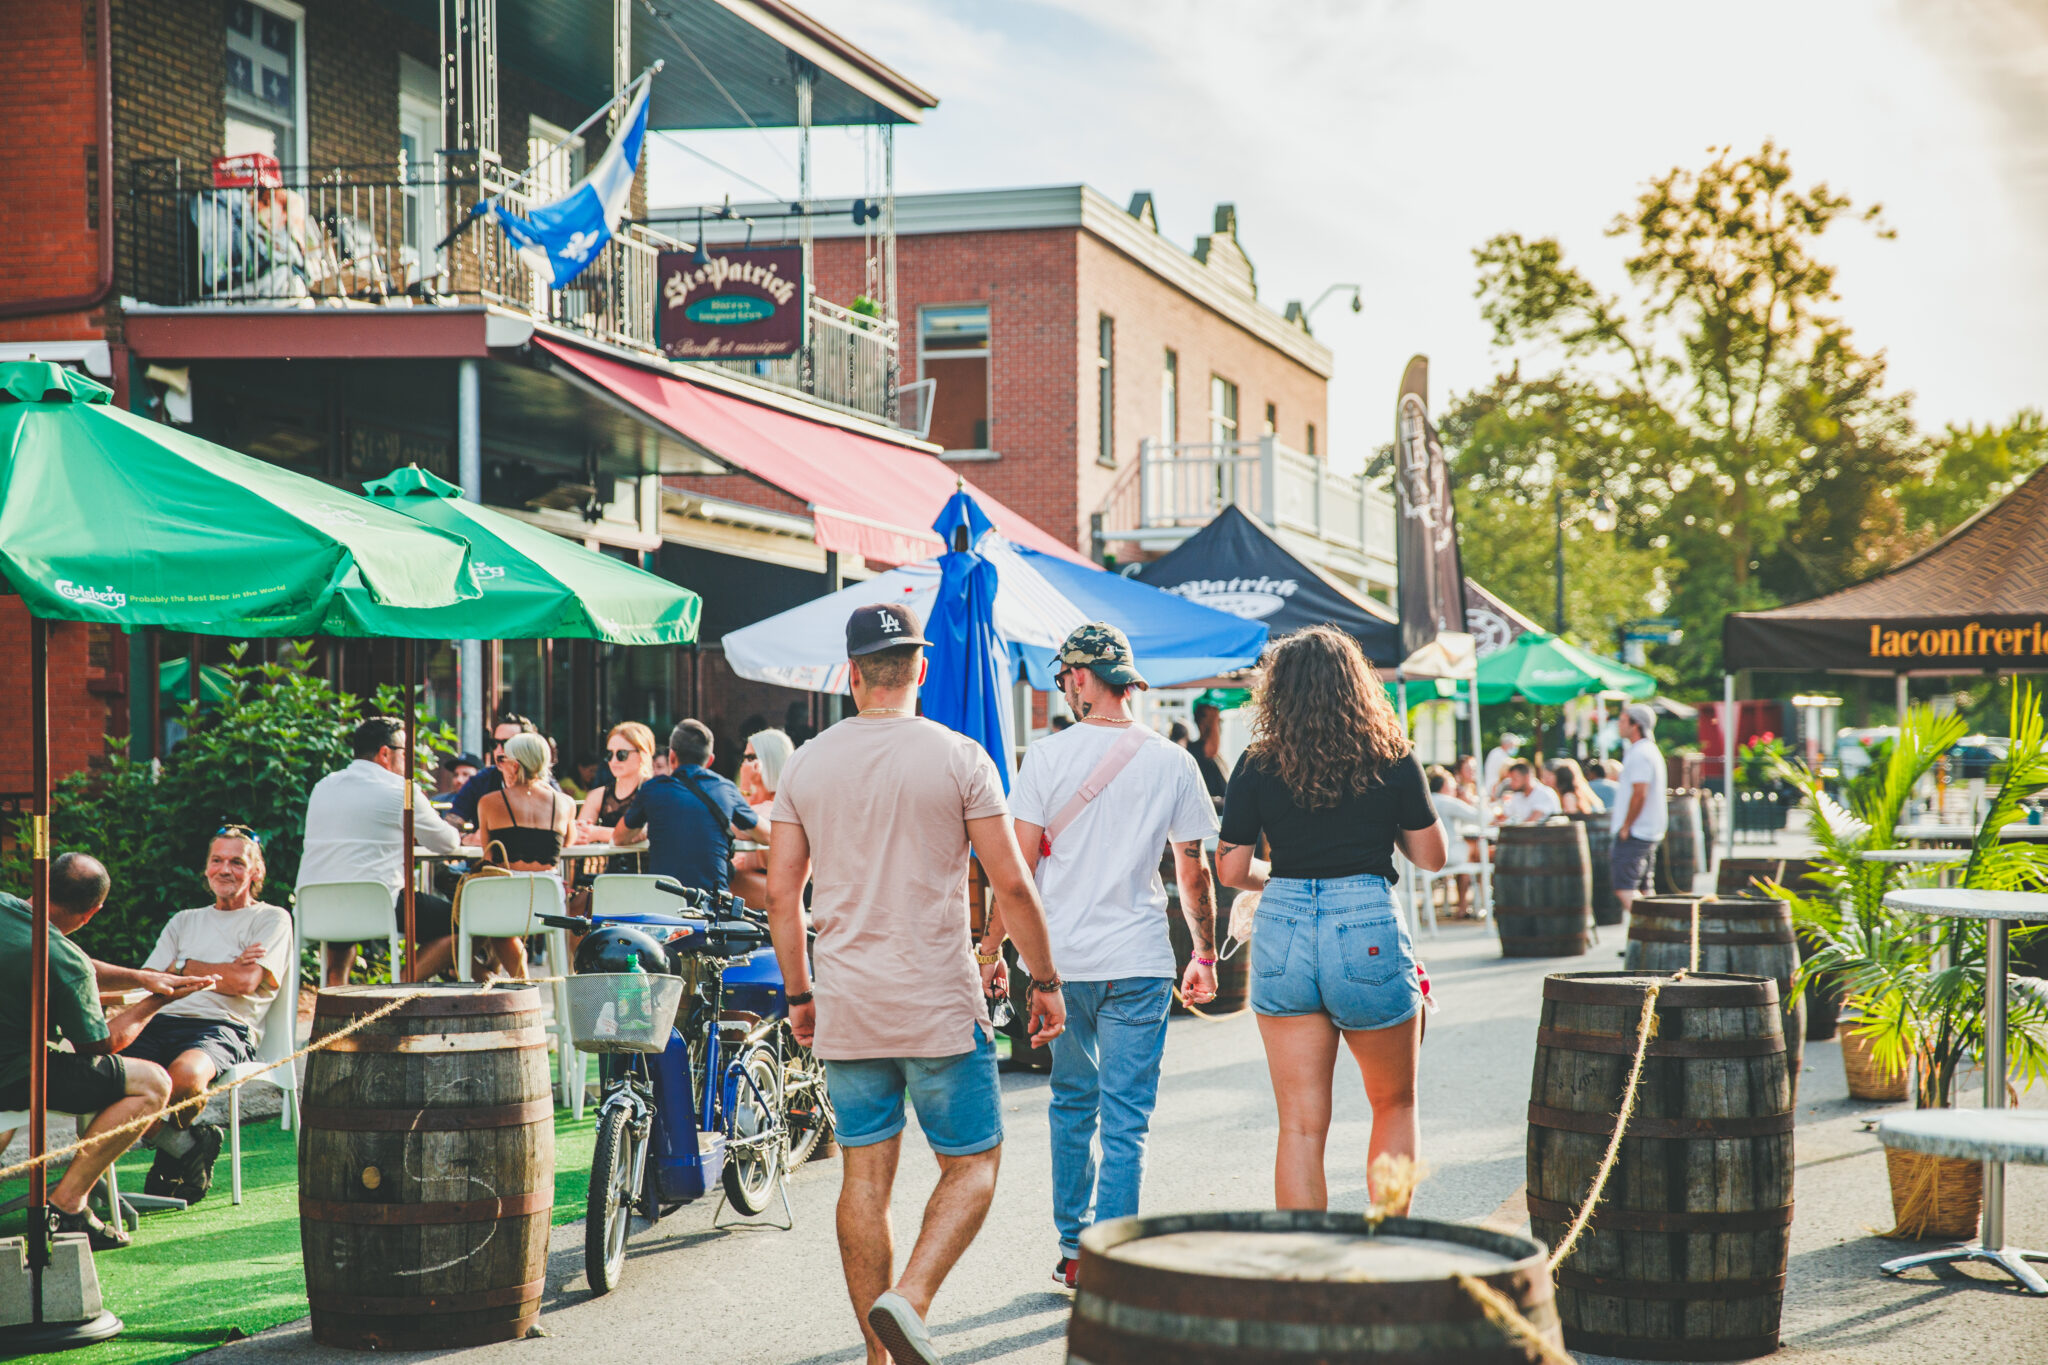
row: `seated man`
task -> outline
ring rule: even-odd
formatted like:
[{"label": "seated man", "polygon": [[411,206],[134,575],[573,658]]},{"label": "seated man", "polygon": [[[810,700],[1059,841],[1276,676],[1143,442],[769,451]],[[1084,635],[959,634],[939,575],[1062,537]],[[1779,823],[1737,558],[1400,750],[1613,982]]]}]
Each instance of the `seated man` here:
[{"label": "seated man", "polygon": [[[101,1009],[97,965],[70,939],[95,916],[111,888],[107,871],[98,861],[81,853],[63,853],[50,864],[48,1044],[67,1039],[73,1050],[48,1052],[46,1095],[52,1112],[96,1115],[81,1136],[87,1140],[162,1109],[171,1091],[165,1069],[149,1061],[120,1056],[160,1009],[215,984],[211,977],[180,979],[150,975],[147,979],[162,989],[106,1020]],[[28,902],[0,893],[0,1108],[29,1109],[30,952],[33,912]],[[137,1141],[139,1132],[101,1141],[80,1151],[49,1195],[60,1231],[85,1232],[93,1250],[109,1250],[131,1244],[119,1222],[104,1224],[86,1205],[87,1195],[113,1161]]]},{"label": "seated man", "polygon": [[1562,813],[1561,801],[1556,791],[1541,780],[1530,762],[1517,759],[1507,765],[1506,774],[1508,790],[1502,801],[1502,809],[1497,819],[1506,824],[1535,824]]},{"label": "seated man", "polygon": [[[402,842],[405,730],[402,720],[373,716],[360,723],[349,737],[353,760],[348,767],[321,779],[309,795],[297,887],[329,882],[376,881],[389,886],[401,917],[406,860]],[[415,894],[415,924],[420,957],[406,978],[421,981],[447,968],[452,960],[452,911],[449,899],[425,893]],[[426,795],[415,787],[414,834],[416,847],[429,852],[451,853],[461,845],[458,833],[429,803]],[[325,985],[346,984],[356,955],[354,944],[325,944]]]},{"label": "seated man", "polygon": [[[295,940],[289,911],[257,900],[266,871],[260,842],[248,827],[231,825],[217,832],[210,843],[205,875],[215,903],[177,913],[162,931],[144,969],[213,977],[214,987],[164,1006],[131,1044],[128,1055],[160,1064],[169,1072],[173,1105],[198,1095],[232,1065],[255,1060],[267,1012],[288,974]],[[144,1192],[197,1202],[207,1193],[224,1135],[220,1126],[199,1121],[202,1110],[198,1106],[167,1117],[151,1132],[157,1152]]]},{"label": "seated man", "polygon": [[760,819],[735,784],[711,771],[713,740],[708,726],[689,718],[675,726],[668,745],[669,769],[640,784],[614,831],[614,843],[635,843],[645,836],[649,843],[645,869],[651,874],[669,877],[684,886],[716,892],[728,889],[733,833],[755,829]]}]

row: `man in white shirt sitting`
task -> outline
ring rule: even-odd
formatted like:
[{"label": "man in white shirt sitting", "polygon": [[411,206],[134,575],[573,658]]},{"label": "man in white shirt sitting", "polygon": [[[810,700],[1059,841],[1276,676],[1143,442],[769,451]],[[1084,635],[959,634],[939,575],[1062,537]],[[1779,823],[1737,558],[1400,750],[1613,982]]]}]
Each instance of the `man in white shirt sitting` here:
[{"label": "man in white shirt sitting", "polygon": [[1500,795],[1505,773],[1510,764],[1514,762],[1522,741],[1514,732],[1503,731],[1500,735],[1496,746],[1485,754],[1481,780],[1482,788],[1490,800]]},{"label": "man in white shirt sitting", "polygon": [[[255,1060],[266,1013],[288,975],[294,939],[291,917],[286,909],[257,901],[266,872],[260,840],[247,826],[231,825],[221,828],[209,843],[206,877],[214,904],[177,913],[163,930],[143,968],[148,971],[217,978],[213,987],[172,1001],[162,1007],[123,1052],[124,1057],[154,1062],[169,1071],[173,1106],[198,1095],[232,1065]],[[224,1134],[218,1126],[199,1122],[197,1107],[165,1118],[155,1129],[156,1156],[144,1192],[198,1202],[208,1190]]]},{"label": "man in white shirt sitting", "polygon": [[1521,759],[1508,764],[1506,773],[1509,791],[1503,799],[1502,822],[1509,824],[1532,824],[1563,813],[1558,793],[1539,779],[1530,763]]},{"label": "man in white shirt sitting", "polygon": [[[297,883],[299,889],[316,883],[374,881],[387,885],[401,914],[406,862],[402,833],[406,728],[400,719],[373,716],[359,724],[349,737],[353,760],[346,768],[322,778],[310,795],[306,811],[304,843]],[[416,892],[414,917],[420,957],[406,978],[422,981],[446,968],[452,961],[452,904],[444,897]],[[419,849],[440,853],[452,852],[460,846],[460,835],[429,803],[426,794],[414,786],[414,842]],[[325,985],[345,985],[354,962],[355,944],[324,944]]]}]

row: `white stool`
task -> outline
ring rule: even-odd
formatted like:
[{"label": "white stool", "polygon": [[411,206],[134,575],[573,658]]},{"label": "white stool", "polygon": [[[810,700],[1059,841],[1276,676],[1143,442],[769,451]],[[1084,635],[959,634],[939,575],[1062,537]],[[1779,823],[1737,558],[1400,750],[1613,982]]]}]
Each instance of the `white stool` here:
[{"label": "white stool", "polygon": [[[470,981],[474,938],[542,937],[550,974],[560,979],[570,968],[566,931],[540,922],[540,915],[566,915],[565,893],[559,875],[553,872],[512,872],[500,876],[471,878],[462,885],[456,931],[456,963],[459,980]],[[568,1030],[568,996],[565,982],[558,979],[551,984],[554,1018],[548,1027],[558,1049],[562,1101],[576,1118],[581,1116],[584,1102],[584,1055],[575,1049]]]},{"label": "white stool", "polygon": [[399,981],[402,952],[401,932],[392,889],[380,881],[352,881],[303,884],[296,891],[295,922],[300,945],[331,942],[355,944],[384,938],[389,943],[392,983]]}]

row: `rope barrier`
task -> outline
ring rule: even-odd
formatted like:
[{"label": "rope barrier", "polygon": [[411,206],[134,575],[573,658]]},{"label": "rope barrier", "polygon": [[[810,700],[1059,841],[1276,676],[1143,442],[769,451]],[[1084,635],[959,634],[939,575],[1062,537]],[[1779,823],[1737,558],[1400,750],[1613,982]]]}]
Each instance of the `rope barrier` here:
[{"label": "rope barrier", "polygon": [[[131,1132],[140,1131],[176,1113],[204,1105],[212,1099],[254,1081],[273,1070],[293,1064],[312,1053],[325,1050],[372,1023],[381,1020],[412,1001],[434,992],[424,987],[401,996],[287,1056],[229,1082],[214,1086],[188,1099],[150,1113],[106,1131],[0,1169],[0,1182]],[[550,984],[567,979],[560,976],[540,978],[505,978],[494,975],[477,984],[489,986],[513,979],[524,985]]]},{"label": "rope barrier", "polygon": [[1503,1293],[1467,1272],[1458,1271],[1453,1273],[1455,1281],[1476,1303],[1485,1317],[1528,1353],[1530,1358],[1548,1365],[1578,1365],[1573,1357],[1550,1342],[1534,1324],[1521,1314],[1515,1304]]}]

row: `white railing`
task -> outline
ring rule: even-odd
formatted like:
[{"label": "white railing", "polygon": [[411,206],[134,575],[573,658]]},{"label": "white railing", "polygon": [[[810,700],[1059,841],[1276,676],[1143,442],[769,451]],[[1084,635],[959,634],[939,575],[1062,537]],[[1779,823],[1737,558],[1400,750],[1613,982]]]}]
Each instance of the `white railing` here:
[{"label": "white railing", "polygon": [[809,305],[807,354],[772,360],[710,361],[722,369],[858,411],[895,418],[897,331],[895,324],[813,297]]},{"label": "white railing", "polygon": [[1118,481],[1101,507],[1104,540],[1132,539],[1149,532],[1206,525],[1225,505],[1234,505],[1271,526],[1299,532],[1360,553],[1393,558],[1396,514],[1388,490],[1359,476],[1335,473],[1316,457],[1298,452],[1269,437],[1254,442],[1169,444],[1148,439],[1141,442],[1139,460]]}]

